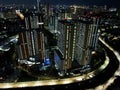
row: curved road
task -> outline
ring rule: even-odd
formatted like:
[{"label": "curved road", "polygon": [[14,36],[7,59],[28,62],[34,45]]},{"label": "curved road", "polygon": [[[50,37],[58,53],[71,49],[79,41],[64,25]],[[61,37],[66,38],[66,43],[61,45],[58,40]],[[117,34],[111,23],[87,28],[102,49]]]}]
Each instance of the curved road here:
[{"label": "curved road", "polygon": [[[66,85],[64,88],[69,88],[70,90],[72,86],[74,88],[75,86],[80,87],[78,86],[85,88],[89,88],[93,85],[92,84],[98,85],[99,84],[103,84],[103,82],[101,82],[97,84],[94,83],[97,83],[99,81],[98,78],[104,76],[102,75],[107,73],[105,72],[109,71],[108,69],[112,68],[109,66],[113,63],[110,63],[110,61],[108,57],[107,56],[105,62],[97,71],[98,72],[101,74],[96,73],[96,71],[95,71],[93,71],[87,74],[85,74],[81,76],[71,77],[73,78],[59,79],[52,80],[36,81],[24,82],[8,83],[0,83],[0,89],[13,88],[22,88],[22,89],[26,87],[37,87],[42,86],[43,88],[43,86],[47,87],[45,86],[52,87],[53,85],[53,88],[58,86],[58,88],[63,86]],[[117,59],[119,59],[119,55],[118,53],[113,50],[115,49],[113,49],[100,38],[98,39],[108,48],[109,48],[110,51],[114,52],[114,55],[115,53]],[[103,89],[98,89],[97,88],[101,88],[99,87],[95,88],[97,89],[96,90],[105,90],[105,86],[101,86],[102,88]],[[114,73],[115,71],[113,70],[112,72]],[[107,84],[106,85],[107,87]]]}]

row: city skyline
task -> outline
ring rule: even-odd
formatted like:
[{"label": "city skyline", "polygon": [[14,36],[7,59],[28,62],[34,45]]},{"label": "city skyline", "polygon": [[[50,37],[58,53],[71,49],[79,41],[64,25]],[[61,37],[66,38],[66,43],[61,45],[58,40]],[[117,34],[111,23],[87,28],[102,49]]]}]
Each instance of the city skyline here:
[{"label": "city skyline", "polygon": [[[29,0],[22,1],[18,0],[0,0],[0,62],[0,89],[22,89],[47,90],[45,89],[54,90],[62,89],[75,90],[75,86],[77,90],[83,90],[87,89],[98,90],[120,89],[120,86],[118,80],[120,81],[120,48],[119,44],[120,40],[120,9],[112,6],[112,0],[95,0],[73,0],[63,0]],[[111,4],[111,8],[106,4]]]},{"label": "city skyline", "polygon": [[[110,7],[115,7],[119,8],[120,7],[119,4],[119,0],[68,0],[70,1],[66,0],[41,0],[41,2],[43,2],[53,4],[68,4],[66,5],[74,4],[81,5],[79,4],[84,5],[103,5],[101,6],[106,5]],[[0,4],[36,4],[37,0],[28,0],[22,1],[24,0],[20,1],[22,0],[0,0]]]}]

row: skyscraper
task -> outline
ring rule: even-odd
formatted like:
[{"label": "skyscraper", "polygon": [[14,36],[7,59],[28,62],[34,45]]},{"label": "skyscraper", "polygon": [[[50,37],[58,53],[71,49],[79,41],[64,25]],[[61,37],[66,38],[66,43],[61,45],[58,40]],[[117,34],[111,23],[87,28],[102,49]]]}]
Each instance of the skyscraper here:
[{"label": "skyscraper", "polygon": [[58,33],[59,31],[58,40],[58,47],[63,56],[63,67],[64,69],[68,69],[72,68],[72,63],[75,59],[79,64],[79,65],[83,65],[82,66],[89,64],[91,59],[91,54],[92,50],[95,50],[97,45],[98,33],[98,28],[97,30],[99,19],[95,18],[91,19],[90,21],[86,19],[88,18],[86,16],[85,18],[77,19],[72,19],[60,20],[58,26],[59,28],[60,26]]},{"label": "skyscraper", "polygon": [[44,62],[45,58],[45,41],[44,32],[43,28],[44,30],[43,23],[44,25],[43,20],[43,14],[39,13],[36,13],[29,12],[25,13],[25,20],[24,18],[25,25],[25,29],[27,30],[20,33],[19,34],[19,41],[20,43],[18,47],[19,47],[18,50],[19,54],[17,55],[19,55],[19,59],[24,60],[24,59],[27,60],[32,60],[37,61]]}]

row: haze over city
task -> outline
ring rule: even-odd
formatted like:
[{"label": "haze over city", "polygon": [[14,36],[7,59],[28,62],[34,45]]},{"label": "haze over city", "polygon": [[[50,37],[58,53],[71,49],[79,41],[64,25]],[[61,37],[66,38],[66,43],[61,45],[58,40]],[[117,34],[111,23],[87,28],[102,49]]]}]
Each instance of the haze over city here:
[{"label": "haze over city", "polygon": [[[118,7],[119,8],[120,7],[119,4],[120,1],[118,0],[42,0],[40,1],[52,4],[69,4],[67,5],[71,4],[75,4],[79,5],[77,4],[90,5],[106,5],[110,7],[112,6],[113,7]],[[36,4],[36,0],[0,0],[0,4],[14,4],[12,3],[17,4]]]}]

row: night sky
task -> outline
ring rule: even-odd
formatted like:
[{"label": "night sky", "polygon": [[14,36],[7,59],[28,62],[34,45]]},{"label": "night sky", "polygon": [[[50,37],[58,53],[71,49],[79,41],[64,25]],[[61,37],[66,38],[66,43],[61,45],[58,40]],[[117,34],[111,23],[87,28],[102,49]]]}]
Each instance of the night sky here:
[{"label": "night sky", "polygon": [[[47,2],[53,4],[69,4],[67,5],[71,4],[75,4],[79,5],[81,4],[84,5],[82,4],[87,5],[106,5],[114,7],[120,7],[120,2],[119,4],[120,0],[40,0],[43,2]],[[36,0],[0,0],[0,4],[14,4],[12,3],[19,4],[36,4]]]}]

